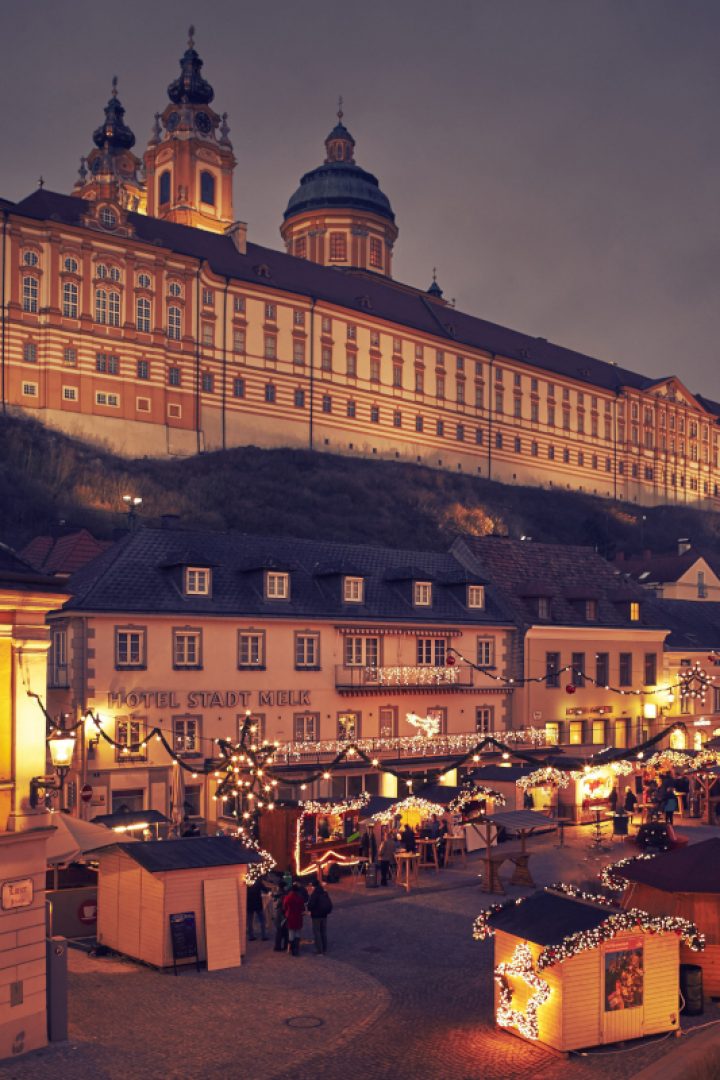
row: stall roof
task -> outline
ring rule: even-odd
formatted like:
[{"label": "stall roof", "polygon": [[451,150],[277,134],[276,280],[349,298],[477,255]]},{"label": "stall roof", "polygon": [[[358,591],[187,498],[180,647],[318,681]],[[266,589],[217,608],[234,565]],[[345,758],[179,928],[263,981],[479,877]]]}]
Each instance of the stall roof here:
[{"label": "stall roof", "polygon": [[525,810],[501,810],[486,814],[487,819],[500,826],[511,831],[530,831],[540,828],[557,829],[557,821],[537,811]]},{"label": "stall roof", "polygon": [[169,819],[163,814],[156,810],[147,810],[145,811],[122,811],[115,813],[96,816],[92,819],[93,823],[105,826],[110,829],[120,826],[129,826],[147,823],[152,825],[156,824],[169,823]]},{"label": "stall roof", "polygon": [[494,765],[487,765],[475,768],[469,776],[472,781],[483,783],[498,782],[516,782],[519,778],[534,772],[537,766],[529,764],[513,764],[508,766]]},{"label": "stall roof", "polygon": [[687,893],[720,893],[720,838],[714,837],[704,841],[661,854],[652,859],[639,861],[625,866],[619,871],[623,878],[668,892]]},{"label": "stall roof", "polygon": [[118,848],[132,858],[150,873],[256,863],[262,861],[258,853],[247,847],[234,837],[217,836],[213,837],[193,837],[164,841],[150,841],[143,843],[118,843]]},{"label": "stall roof", "polygon": [[534,893],[520,904],[512,903],[489,916],[488,923],[495,930],[500,930],[543,946],[560,945],[570,934],[594,929],[606,921],[609,916],[620,909],[597,905],[545,890]]}]

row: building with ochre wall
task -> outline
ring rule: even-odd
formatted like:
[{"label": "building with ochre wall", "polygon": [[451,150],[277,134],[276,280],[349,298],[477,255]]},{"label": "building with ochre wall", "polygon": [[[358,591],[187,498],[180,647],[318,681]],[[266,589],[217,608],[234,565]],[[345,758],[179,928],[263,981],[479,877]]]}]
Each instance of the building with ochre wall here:
[{"label": "building with ochre wall", "polygon": [[16,203],[0,199],[1,242],[0,394],[3,406],[129,455],[189,454],[241,445],[308,447],[318,451],[398,459],[508,482],[578,490],[635,502],[718,505],[719,405],[691,392],[674,376],[655,379],[457,311],[434,280],[426,292],[397,282],[390,276],[398,229],[390,201],[374,176],[355,162],[356,146],[341,111],[326,141],[323,163],[303,175],[282,216],[283,252],[248,243],[245,223],[236,220],[232,184],[235,161],[227,115],[213,110],[214,92],[191,38],[141,161],[115,85],[71,196],[40,189]]}]

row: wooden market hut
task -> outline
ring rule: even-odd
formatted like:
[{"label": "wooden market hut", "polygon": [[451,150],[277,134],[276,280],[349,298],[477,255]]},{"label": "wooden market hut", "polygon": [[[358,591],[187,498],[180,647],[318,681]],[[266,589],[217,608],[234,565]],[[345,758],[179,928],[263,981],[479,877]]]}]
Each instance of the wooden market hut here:
[{"label": "wooden market hut", "polygon": [[529,764],[520,764],[514,763],[506,765],[492,763],[475,767],[469,775],[469,779],[476,784],[493,788],[505,798],[505,808],[511,810],[523,808],[523,791],[517,786],[517,781],[535,771],[536,766]]},{"label": "wooden market hut", "polygon": [[207,962],[209,969],[238,966],[245,948],[246,878],[247,865],[261,861],[258,854],[230,836],[182,838],[177,840],[123,843],[99,851],[97,941],[106,947],[159,968],[171,967],[174,958],[170,916],[192,915],[196,930],[197,960]]},{"label": "wooden market hut", "polygon": [[[525,1037],[536,1040],[556,1050],[566,1052],[677,1029],[679,1020],[679,939],[675,932],[653,925],[653,932],[645,933],[634,924],[615,932],[602,927],[610,917],[622,910],[546,889],[537,892],[520,902],[513,900],[487,915],[485,933],[476,931],[476,937],[495,934],[495,1010],[497,1024]],[[587,933],[600,930],[601,943],[589,939]]]},{"label": "wooden market hut", "polygon": [[681,962],[697,964],[703,968],[703,991],[710,996],[720,996],[720,838],[711,838],[704,841],[658,855],[651,859],[642,859],[620,867],[617,871],[627,882],[620,902],[624,908],[639,907],[656,915],[676,915],[694,922],[706,938],[706,949],[697,955],[682,944],[680,955]]}]

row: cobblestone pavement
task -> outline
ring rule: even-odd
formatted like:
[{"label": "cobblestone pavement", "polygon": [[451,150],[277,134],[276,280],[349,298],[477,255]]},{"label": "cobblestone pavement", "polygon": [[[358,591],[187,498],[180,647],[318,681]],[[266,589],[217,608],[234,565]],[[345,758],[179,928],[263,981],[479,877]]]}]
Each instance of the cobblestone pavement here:
[{"label": "cobblestone pavement", "polygon": [[[160,1077],[177,1080],[225,1077],[246,1080],[353,1080],[363,1074],[378,1080],[624,1080],[678,1046],[675,1039],[654,1040],[565,1060],[498,1029],[492,1023],[492,944],[472,941],[472,920],[493,898],[479,891],[479,863],[472,859],[466,869],[423,874],[421,888],[407,896],[401,890],[334,887],[335,910],[329,921],[330,953],[322,958],[306,943],[299,959],[273,952],[269,944],[253,942],[243,968],[210,973],[187,969],[177,978],[118,959],[96,959],[72,952],[70,985],[71,1041],[0,1067],[1,1080],[35,1080],[39,1071],[53,1071],[80,1080],[143,1080]],[[531,868],[540,885],[558,880],[590,882],[603,864],[627,854],[621,848],[597,858],[588,846],[588,830],[572,830],[563,849],[552,835],[533,840]],[[720,1009],[711,1005],[704,1016],[682,1025],[720,1019]],[[704,839],[705,830],[693,829],[692,839]]]}]

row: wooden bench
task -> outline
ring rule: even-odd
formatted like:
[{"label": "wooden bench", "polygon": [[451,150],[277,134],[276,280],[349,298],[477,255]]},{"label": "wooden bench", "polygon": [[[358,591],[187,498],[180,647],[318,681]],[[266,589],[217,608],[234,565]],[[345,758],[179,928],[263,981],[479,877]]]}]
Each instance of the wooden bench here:
[{"label": "wooden bench", "polygon": [[500,868],[505,861],[510,861],[515,865],[510,881],[511,885],[534,886],[535,882],[529,870],[530,853],[519,849],[506,849],[494,848],[484,859],[487,867],[487,873],[481,885],[482,891],[494,893],[505,893],[500,876]]}]

